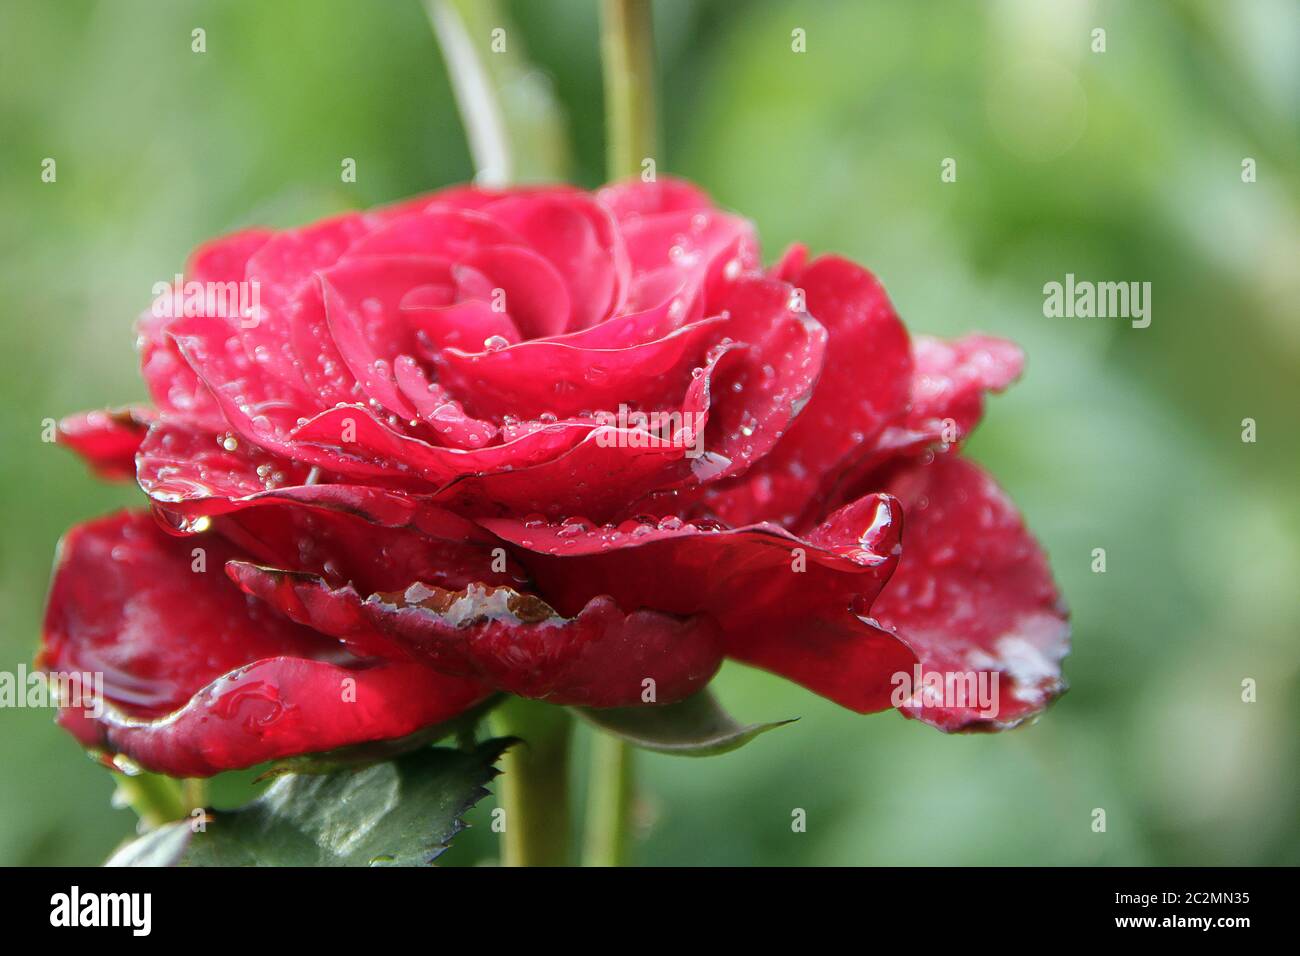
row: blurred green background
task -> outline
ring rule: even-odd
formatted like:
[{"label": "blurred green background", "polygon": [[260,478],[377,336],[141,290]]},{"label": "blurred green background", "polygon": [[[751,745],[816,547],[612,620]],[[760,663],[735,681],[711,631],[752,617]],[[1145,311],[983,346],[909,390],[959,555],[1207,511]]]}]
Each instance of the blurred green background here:
[{"label": "blurred green background", "polygon": [[[1035,726],[1000,736],[948,737],[891,713],[862,718],[770,676],[729,664],[716,687],[742,719],[804,718],[735,753],[706,761],[643,755],[638,862],[720,864],[1300,864],[1298,795],[1300,510],[1296,426],[1300,360],[1300,7],[1292,2],[701,2],[662,0],[656,8],[665,146],[658,169],[690,177],[758,223],[769,259],[792,240],[849,255],[878,272],[911,329],[949,335],[977,329],[1018,340],[1030,356],[1025,379],[991,407],[969,450],[999,477],[1047,548],[1075,620],[1070,692]],[[437,46],[418,0],[173,0],[7,0],[0,8],[0,288],[5,344],[0,353],[0,607],[0,670],[31,662],[54,544],[66,526],[139,498],[132,487],[97,484],[70,454],[39,439],[44,418],[142,398],[130,323],[199,240],[255,221],[284,226],[467,179],[472,170]],[[133,815],[110,807],[111,782],[41,710],[0,711],[0,864],[98,864],[133,827]],[[537,70],[514,77],[516,102],[536,121],[554,97],[571,144],[568,178],[588,186],[601,181],[603,133],[595,0],[511,3],[477,23],[506,24],[511,59],[527,52]],[[1153,324],[1139,331],[1123,320],[1044,318],[1042,285],[1070,272],[1087,279],[1152,282]],[[496,857],[494,836],[478,825],[443,860],[470,864]],[[339,182],[343,157],[357,160],[357,182]],[[957,182],[939,181],[943,158],[957,159]],[[807,833],[791,832],[791,809],[807,810]],[[57,183],[40,181],[43,158],[57,159]],[[1241,702],[1242,679],[1258,681],[1258,702]],[[190,52],[193,28],[206,29],[207,53]],[[1089,570],[1096,547],[1107,549],[1107,573]],[[1258,181],[1242,183],[1242,158],[1257,161]],[[1258,421],[1258,442],[1240,440],[1245,417]],[[1107,810],[1107,833],[1091,831],[1093,808]],[[807,53],[791,52],[793,29],[806,31]],[[1095,27],[1106,29],[1106,52],[1091,51]]]}]

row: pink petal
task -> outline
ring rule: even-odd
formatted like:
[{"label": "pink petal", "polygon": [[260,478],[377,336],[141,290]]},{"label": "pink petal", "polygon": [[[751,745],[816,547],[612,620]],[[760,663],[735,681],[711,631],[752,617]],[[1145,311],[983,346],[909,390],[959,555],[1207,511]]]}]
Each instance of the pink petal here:
[{"label": "pink petal", "polygon": [[597,199],[608,208],[617,220],[621,221],[637,216],[671,212],[690,212],[710,209],[713,205],[711,199],[702,189],[687,181],[668,177],[657,177],[654,181],[646,182],[638,178],[628,179],[602,187],[597,193]]},{"label": "pink petal", "polygon": [[486,214],[522,237],[534,250],[547,258],[563,278],[568,289],[571,308],[567,329],[574,330],[590,326],[614,313],[625,295],[629,274],[627,255],[620,232],[609,212],[592,198],[582,193],[539,192],[511,195],[485,208]]},{"label": "pink petal", "polygon": [[481,448],[497,437],[499,429],[490,422],[472,418],[441,384],[430,381],[418,363],[409,356],[399,356],[394,365],[397,384],[414,407],[420,417],[439,437],[445,444],[464,449]]},{"label": "pink petal", "polygon": [[459,262],[486,277],[492,286],[490,297],[502,294],[506,311],[523,338],[534,338],[557,334],[565,330],[573,310],[572,293],[562,275],[543,253],[522,247],[500,245],[479,248],[463,256]]},{"label": "pink petal", "polygon": [[[382,225],[356,240],[347,251],[347,257],[368,256],[404,256],[431,257],[454,261],[479,246],[519,243],[523,241],[508,229],[484,215],[463,209],[448,207],[442,199],[426,206],[418,212],[391,217]],[[496,201],[494,194],[482,197],[487,201]]]}]

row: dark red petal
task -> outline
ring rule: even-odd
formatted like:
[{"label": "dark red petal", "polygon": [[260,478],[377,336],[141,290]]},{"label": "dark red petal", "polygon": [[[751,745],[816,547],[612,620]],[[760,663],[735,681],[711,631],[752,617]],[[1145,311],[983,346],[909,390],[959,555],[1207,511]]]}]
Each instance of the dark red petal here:
[{"label": "dark red petal", "polygon": [[212,435],[173,421],[154,424],[138,455],[139,479],[170,531],[187,534],[209,527],[236,543],[248,555],[277,566],[349,579],[376,590],[404,587],[414,575],[443,586],[462,587],[473,581],[513,582],[512,568],[495,574],[490,548],[495,541],[476,525],[416,497],[379,487],[343,484],[302,484],[303,466],[265,456],[256,449],[226,451]]},{"label": "dark red petal", "polygon": [[616,410],[620,403],[651,410],[679,400],[689,378],[689,367],[702,359],[705,339],[715,336],[722,318],[713,318],[679,328],[661,338],[623,348],[585,348],[560,340],[533,340],[495,350],[469,353],[450,348],[442,353],[440,381],[454,393],[465,398],[479,414],[498,418],[508,415],[531,418],[550,413],[564,418],[600,410]]},{"label": "dark red petal", "polygon": [[744,471],[784,445],[784,437],[798,428],[810,402],[816,402],[821,386],[818,374],[823,376],[828,345],[825,329],[794,304],[789,284],[760,277],[745,277],[734,284],[724,300],[730,320],[724,329],[726,336],[747,347],[738,351],[739,361],[728,361],[711,386],[712,390],[707,448],[732,462],[718,477],[723,478]]},{"label": "dark red petal", "polygon": [[982,417],[984,393],[1002,391],[1018,378],[1023,368],[1023,351],[1012,342],[988,336],[970,335],[950,342],[919,335],[913,343],[914,370],[910,387],[910,406],[905,416],[884,432],[872,457],[873,464],[890,455],[915,451],[937,442],[956,444],[965,438]]},{"label": "dark red petal", "polygon": [[135,472],[135,455],[155,415],[151,410],[139,407],[124,407],[112,409],[90,411],[66,417],[57,424],[57,440],[75,451],[102,477],[110,479],[131,478]]},{"label": "dark red petal", "polygon": [[804,541],[771,524],[730,530],[710,530],[669,517],[656,524],[632,520],[611,528],[573,520],[557,525],[538,520],[480,519],[480,523],[514,547],[542,593],[563,612],[573,612],[594,595],[608,594],[623,608],[644,608],[684,616],[707,614],[720,622],[728,655],[783,675],[845,706],[864,712],[889,707],[892,674],[910,668],[915,658],[895,637],[863,617],[896,564],[901,511],[889,496],[872,496],[847,508]]},{"label": "dark red petal", "polygon": [[234,562],[228,572],[246,591],[274,604],[294,619],[363,646],[375,647],[376,640],[388,640],[433,667],[453,675],[474,678],[503,691],[556,704],[599,707],[626,706],[643,703],[648,680],[653,681],[655,702],[670,703],[698,691],[712,678],[723,658],[717,627],[706,615],[683,619],[651,611],[624,612],[608,597],[595,597],[572,618],[564,618],[539,599],[508,588],[475,584],[456,592],[418,582],[396,593],[373,593],[363,599],[351,585],[333,589],[321,578]]},{"label": "dark red petal", "polygon": [[392,430],[377,419],[365,406],[340,406],[321,413],[294,430],[288,449],[293,456],[306,460],[325,458],[330,469],[344,475],[406,477],[440,486],[466,475],[488,474],[525,467],[552,460],[575,445],[591,432],[591,425],[555,423],[510,442],[473,449],[435,446]]},{"label": "dark red petal", "polygon": [[259,563],[291,571],[320,575],[333,584],[351,582],[367,593],[403,589],[415,579],[437,586],[458,589],[473,583],[516,584],[526,576],[517,561],[508,560],[496,542],[477,527],[453,515],[430,508],[417,513],[407,525],[377,525],[365,517],[335,510],[282,505],[244,509],[217,520],[212,527],[235,544],[242,554]]},{"label": "dark red petal", "polygon": [[[209,320],[197,319],[177,321],[170,330],[185,358],[215,399],[222,414],[239,442],[249,442],[281,458],[302,462],[342,474],[381,478],[394,475],[394,469],[312,442],[295,442],[292,437],[306,411],[299,395],[261,374],[244,355],[239,339]],[[356,416],[356,409],[348,409],[350,416]],[[339,429],[333,429],[336,442]]]},{"label": "dark red petal", "polygon": [[289,571],[244,561],[229,561],[225,568],[227,575],[245,593],[275,608],[293,621],[322,634],[339,639],[358,656],[410,662],[417,659],[413,653],[372,625],[364,613],[352,583],[332,587],[320,576],[304,572]]},{"label": "dark red petal", "polygon": [[1017,345],[1004,340],[978,335],[947,342],[920,335],[913,343],[914,368],[908,409],[879,434],[865,455],[840,470],[833,483],[823,490],[821,507],[831,507],[881,487],[881,473],[891,467],[891,462],[921,455],[930,448],[943,452],[962,443],[981,418],[986,391],[1001,391],[1018,377],[1023,365],[1023,354]]},{"label": "dark red petal", "polygon": [[465,679],[450,677],[417,663],[396,662],[341,665],[287,656],[258,660],[231,671],[198,690],[181,709],[154,719],[136,718],[109,703],[97,719],[78,708],[62,708],[58,720],[82,745],[123,756],[144,769],[177,777],[204,777],[288,757],[328,751],[357,744],[398,739],[456,717],[489,696],[490,690]]},{"label": "dark red petal", "polygon": [[997,711],[982,712],[978,704],[924,706],[916,700],[899,709],[945,731],[1007,729],[1038,713],[1065,688],[1060,665],[1070,646],[1067,617],[1045,557],[1004,492],[977,466],[951,453],[900,466],[887,485],[904,503],[906,522],[900,566],[872,608],[872,615],[914,651],[924,673],[999,675]]},{"label": "dark red petal", "polygon": [[907,334],[877,280],[869,272],[839,257],[822,257],[800,272],[796,283],[804,292],[808,310],[829,333],[826,362],[809,402],[773,450],[741,479],[708,490],[703,503],[709,511],[728,523],[747,523],[760,520],[778,521],[796,529],[817,520],[816,512],[828,488],[850,462],[868,453],[887,424],[904,413],[911,380],[911,360]]},{"label": "dark red petal", "polygon": [[[180,776],[203,776],[290,755],[403,736],[458,713],[483,696],[477,686],[416,666],[370,666],[337,650],[338,645],[245,598],[221,572],[230,547],[214,536],[180,539],[166,536],[146,513],[120,513],[73,529],[61,544],[47,609],[40,665],[50,672],[97,672],[103,675],[103,713],[93,716],[83,707],[63,707],[59,719],[85,744],[123,754],[148,769]],[[203,547],[206,571],[195,571],[194,547]],[[355,680],[355,702],[344,701],[347,679]]]}]

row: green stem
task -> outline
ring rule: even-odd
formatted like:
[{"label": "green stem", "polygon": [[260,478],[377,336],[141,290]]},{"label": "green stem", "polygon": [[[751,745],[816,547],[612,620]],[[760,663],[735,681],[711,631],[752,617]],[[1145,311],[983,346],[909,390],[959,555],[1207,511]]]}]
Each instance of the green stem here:
[{"label": "green stem", "polygon": [[461,13],[451,0],[426,0],[425,8],[436,33],[446,61],[453,93],[456,99],[475,167],[477,184],[497,188],[511,181],[509,140],[497,90],[494,86],[485,65],[470,36]]},{"label": "green stem", "polygon": [[522,742],[510,748],[503,758],[499,805],[504,809],[503,863],[508,866],[561,866],[569,864],[569,837],[568,768],[572,718],[566,708],[510,696],[491,713],[491,724],[494,735],[519,737]]},{"label": "green stem", "polygon": [[153,773],[142,772],[134,775],[114,773],[118,788],[115,797],[119,806],[126,805],[132,808],[147,827],[152,828],[187,817],[188,809],[182,795],[181,785],[177,780]]},{"label": "green stem", "polygon": [[[601,39],[607,126],[607,175],[612,180],[641,173],[644,159],[654,159],[657,146],[657,116],[654,82],[653,18],[650,0],[602,0]],[[633,750],[619,738],[598,733],[593,741],[584,842],[583,864],[593,866],[619,866],[626,863],[635,783]]]},{"label": "green stem", "polygon": [[181,783],[181,797],[186,808],[188,816],[194,809],[205,809],[208,804],[208,787],[207,780],[202,778],[186,778]]},{"label": "green stem", "polygon": [[610,180],[640,173],[643,159],[654,158],[657,135],[657,116],[655,103],[653,30],[650,0],[602,0],[601,40],[606,111],[608,171]]},{"label": "green stem", "polygon": [[592,748],[583,862],[584,866],[622,866],[626,863],[630,834],[631,812],[634,789],[634,751],[620,739],[604,733],[596,733]]}]

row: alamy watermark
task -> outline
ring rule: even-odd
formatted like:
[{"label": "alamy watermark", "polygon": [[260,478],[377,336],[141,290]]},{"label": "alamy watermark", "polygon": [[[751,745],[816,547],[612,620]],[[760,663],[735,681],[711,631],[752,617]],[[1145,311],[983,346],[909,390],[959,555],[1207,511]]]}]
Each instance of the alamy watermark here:
[{"label": "alamy watermark", "polygon": [[704,455],[704,415],[688,411],[642,411],[629,409],[626,404],[620,404],[617,412],[598,411],[592,414],[599,425],[610,427],[596,431],[596,444],[601,447],[620,447],[645,448],[662,446],[686,448],[685,457],[694,459]]},{"label": "alamy watermark", "polygon": [[0,708],[48,708],[61,707],[81,709],[86,717],[94,719],[103,715],[103,672],[52,671],[30,670],[20,663],[15,671],[0,671]]},{"label": "alamy watermark", "polygon": [[200,317],[238,319],[241,328],[252,328],[258,325],[261,317],[260,302],[260,283],[256,280],[246,280],[222,282],[214,281],[202,282],[195,280],[185,281],[183,275],[177,273],[171,282],[161,281],[154,284],[152,290],[154,297],[151,313],[158,318]]},{"label": "alamy watermark", "polygon": [[55,893],[50,899],[51,910],[49,920],[52,927],[128,927],[136,937],[148,936],[151,931],[152,895],[148,892],[81,892],[79,885],[72,885],[67,893]]},{"label": "alamy watermark", "polygon": [[1087,280],[1076,280],[1073,273],[1068,273],[1063,282],[1051,281],[1043,286],[1044,303],[1042,312],[1046,318],[1130,318],[1132,328],[1147,328],[1151,323],[1151,282],[1095,282]]},{"label": "alamy watermark", "polygon": [[922,708],[973,708],[983,717],[995,719],[999,712],[999,693],[1000,671],[925,671],[918,662],[911,672],[901,671],[894,673],[891,678],[894,689],[891,694],[891,705],[897,708],[908,706]]}]

